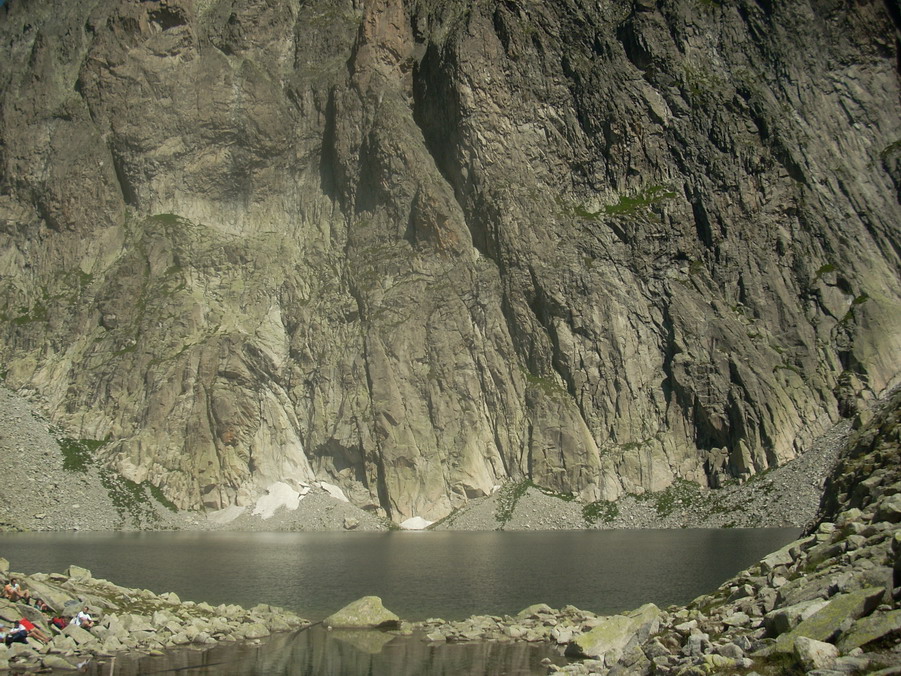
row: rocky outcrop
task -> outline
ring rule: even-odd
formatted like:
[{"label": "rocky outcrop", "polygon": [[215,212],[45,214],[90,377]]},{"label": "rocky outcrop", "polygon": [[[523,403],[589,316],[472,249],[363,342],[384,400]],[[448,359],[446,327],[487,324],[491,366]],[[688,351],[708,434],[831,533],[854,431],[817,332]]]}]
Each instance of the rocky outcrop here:
[{"label": "rocky outcrop", "polygon": [[392,629],[399,627],[400,617],[384,607],[380,598],[376,596],[367,596],[351,603],[324,619],[322,624],[327,627],[343,629]]},{"label": "rocky outcrop", "polygon": [[[0,559],[0,578],[5,583],[10,576],[17,577],[36,599],[40,599],[48,606],[43,612],[23,603],[14,604],[0,599],[0,618],[10,625],[22,617],[28,618],[52,639],[46,643],[30,637],[26,643],[0,644],[0,669],[32,671],[36,669],[59,671],[75,670],[93,660],[124,653],[131,657],[187,648],[206,649],[220,642],[261,639],[275,632],[285,632],[308,626],[309,622],[285,610],[262,604],[248,610],[235,605],[212,606],[206,603],[182,602],[176,594],[169,592],[158,595],[147,590],[128,589],[94,577],[84,568],[72,566],[63,574],[36,573],[27,576],[10,572],[6,559]],[[71,617],[86,606],[97,623],[87,629],[72,624],[60,629],[50,623],[52,617]]]},{"label": "rocky outcrop", "polygon": [[248,506],[278,481],[297,489],[316,480],[337,484],[355,504],[393,517],[434,520],[511,478],[591,501],[662,489],[679,477],[712,486],[781,464],[834,421],[898,382],[901,351],[897,147],[901,134],[895,29],[886,3],[644,1],[632,3],[469,2],[192,0],[66,2],[61,6],[10,0],[0,10],[0,313],[0,349],[7,385],[43,396],[51,416],[72,438],[97,440],[96,457],[134,483],[149,482],[180,508]]}]

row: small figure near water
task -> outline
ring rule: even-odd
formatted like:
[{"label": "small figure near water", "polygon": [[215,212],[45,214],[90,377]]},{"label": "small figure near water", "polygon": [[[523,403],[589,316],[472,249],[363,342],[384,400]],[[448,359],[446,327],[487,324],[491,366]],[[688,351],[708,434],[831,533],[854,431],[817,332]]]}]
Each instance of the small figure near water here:
[{"label": "small figure near water", "polygon": [[44,643],[50,642],[50,637],[30,621],[24,618],[19,620],[13,628],[5,634],[4,643],[8,646],[15,642],[27,643],[27,638],[32,637]]},{"label": "small figure near water", "polygon": [[94,621],[88,611],[90,609],[86,605],[73,619],[71,623],[76,626],[86,629],[90,629],[94,625]]},{"label": "small figure near water", "polygon": [[4,586],[3,591],[5,597],[12,602],[16,602],[23,601],[29,604],[31,597],[30,592],[21,586],[16,578],[11,578],[9,582]]},{"label": "small figure near water", "polygon": [[32,637],[44,643],[49,643],[51,639],[45,632],[29,620],[23,618],[18,621],[18,626],[26,631],[27,637]]}]

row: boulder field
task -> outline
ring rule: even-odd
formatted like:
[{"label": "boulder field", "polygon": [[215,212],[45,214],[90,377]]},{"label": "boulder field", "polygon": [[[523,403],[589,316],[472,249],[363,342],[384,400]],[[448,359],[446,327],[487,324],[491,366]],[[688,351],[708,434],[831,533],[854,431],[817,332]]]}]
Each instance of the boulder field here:
[{"label": "boulder field", "polygon": [[[330,616],[323,624],[342,629],[377,630],[391,627],[389,634],[433,642],[525,641],[554,643],[570,660],[565,666],[547,662],[548,672],[583,676],[674,676],[812,674],[901,674],[901,524],[901,395],[900,391],[865,422],[858,417],[858,426],[826,483],[819,513],[802,537],[772,553],[710,592],[681,607],[659,608],[652,603],[622,614],[603,616],[571,606],[556,610],[538,602],[514,616],[474,616],[462,621],[430,620],[406,623],[384,607],[378,597],[365,597]],[[91,633],[71,627],[57,633],[34,608],[0,602],[0,617],[9,621],[25,615],[55,635],[50,643],[0,648],[0,666],[59,668],[122,651],[150,653],[190,646],[202,648],[220,641],[264,638],[272,632],[305,628],[309,623],[289,612],[263,605],[249,609],[180,601],[176,595],[128,589],[92,577],[90,572],[72,565],[65,574],[19,576],[33,593],[58,610],[84,603],[101,618]],[[0,559],[0,577],[9,578],[8,565]]]},{"label": "boulder field", "polygon": [[[0,644],[0,669],[66,671],[75,669],[87,662],[125,652],[132,654],[162,654],[162,651],[189,648],[206,648],[221,641],[259,640],[273,633],[308,626],[309,622],[288,611],[263,604],[247,609],[234,605],[212,605],[181,600],[174,592],[156,594],[151,591],[125,588],[106,580],[93,577],[89,570],[71,565],[64,574],[23,574],[10,572],[6,559],[0,559],[0,579],[5,584],[11,576],[17,578],[34,597],[42,600],[51,608],[44,612],[28,604],[0,600],[0,622],[8,627],[21,618],[28,619],[52,638],[45,644],[31,637],[26,643]],[[49,622],[55,616],[70,617],[86,606],[97,622],[89,631],[71,623],[61,630]]]}]

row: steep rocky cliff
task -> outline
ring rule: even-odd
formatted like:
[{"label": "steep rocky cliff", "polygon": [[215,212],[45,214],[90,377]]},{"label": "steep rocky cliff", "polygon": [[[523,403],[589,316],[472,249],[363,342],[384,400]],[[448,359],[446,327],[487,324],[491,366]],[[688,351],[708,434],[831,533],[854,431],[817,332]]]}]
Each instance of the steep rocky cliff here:
[{"label": "steep rocky cliff", "polygon": [[457,0],[10,0],[0,10],[0,348],[7,386],[38,392],[69,436],[105,441],[98,456],[133,482],[149,481],[184,509],[245,504],[274,481],[327,480],[341,485],[352,501],[400,520],[415,515],[435,519],[511,477],[593,501],[664,487],[678,477],[713,486],[790,460],[818,432],[901,380],[901,130],[897,1],[639,0],[624,2]]}]

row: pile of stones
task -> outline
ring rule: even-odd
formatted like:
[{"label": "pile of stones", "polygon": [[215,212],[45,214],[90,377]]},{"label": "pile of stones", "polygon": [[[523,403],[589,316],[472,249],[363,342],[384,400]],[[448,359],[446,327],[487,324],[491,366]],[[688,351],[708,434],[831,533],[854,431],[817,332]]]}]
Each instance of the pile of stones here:
[{"label": "pile of stones", "polygon": [[[236,605],[213,606],[206,603],[183,602],[172,592],[157,595],[151,591],[125,588],[92,576],[89,570],[71,565],[64,574],[23,574],[9,571],[9,563],[0,558],[0,579],[5,583],[11,577],[16,577],[33,596],[42,600],[51,608],[51,612],[43,612],[28,604],[0,600],[0,618],[8,627],[20,618],[29,619],[52,638],[45,644],[32,637],[26,643],[0,644],[0,670],[73,670],[92,660],[101,660],[119,653],[160,655],[169,650],[193,648],[206,649],[219,642],[262,639],[275,632],[289,631],[308,626],[309,622],[288,611],[262,604],[248,610]],[[50,623],[51,615],[72,616],[86,605],[97,623],[89,630],[70,624],[61,630]]]}]

